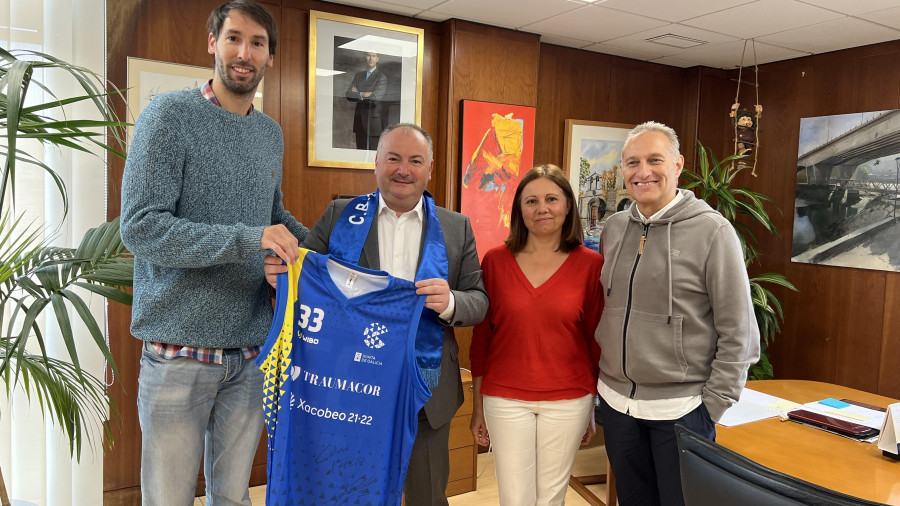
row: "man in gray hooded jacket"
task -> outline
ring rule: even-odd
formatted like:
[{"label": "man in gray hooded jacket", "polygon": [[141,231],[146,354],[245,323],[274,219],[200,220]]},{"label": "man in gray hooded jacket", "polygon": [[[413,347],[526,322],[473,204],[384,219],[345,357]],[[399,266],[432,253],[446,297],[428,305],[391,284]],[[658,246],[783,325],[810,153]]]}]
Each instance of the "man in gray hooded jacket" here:
[{"label": "man in gray hooded jacket", "polygon": [[646,122],[629,132],[622,153],[624,181],[634,204],[606,221],[601,238],[601,252],[606,260],[600,279],[606,291],[605,308],[595,336],[602,350],[598,388],[608,455],[616,480],[617,492],[622,505],[682,505],[683,501],[674,426],[677,422],[713,440],[716,423],[727,408],[738,400],[745,383],[749,366],[759,359],[759,338],[740,241],[731,223],[689,191],[676,188],[684,162],[674,130],[660,123]]}]

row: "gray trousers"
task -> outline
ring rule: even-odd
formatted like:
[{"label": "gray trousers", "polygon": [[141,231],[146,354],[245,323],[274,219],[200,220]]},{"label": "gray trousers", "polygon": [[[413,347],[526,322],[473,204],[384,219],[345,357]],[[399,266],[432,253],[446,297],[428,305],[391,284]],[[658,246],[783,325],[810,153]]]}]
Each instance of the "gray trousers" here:
[{"label": "gray trousers", "polygon": [[405,486],[405,505],[410,506],[448,506],[448,501],[445,494],[449,479],[449,442],[450,426],[449,422],[437,429],[431,427],[423,411],[419,412],[419,424],[410,459]]}]

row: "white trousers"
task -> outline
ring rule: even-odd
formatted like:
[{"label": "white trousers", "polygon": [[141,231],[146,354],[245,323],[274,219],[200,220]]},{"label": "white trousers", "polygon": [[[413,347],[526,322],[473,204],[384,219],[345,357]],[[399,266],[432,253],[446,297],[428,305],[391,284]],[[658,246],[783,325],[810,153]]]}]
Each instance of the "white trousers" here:
[{"label": "white trousers", "polygon": [[484,395],[483,399],[484,415],[494,453],[500,506],[563,505],[575,456],[586,430],[592,411],[592,395],[587,395],[578,399],[555,401],[523,401]]}]

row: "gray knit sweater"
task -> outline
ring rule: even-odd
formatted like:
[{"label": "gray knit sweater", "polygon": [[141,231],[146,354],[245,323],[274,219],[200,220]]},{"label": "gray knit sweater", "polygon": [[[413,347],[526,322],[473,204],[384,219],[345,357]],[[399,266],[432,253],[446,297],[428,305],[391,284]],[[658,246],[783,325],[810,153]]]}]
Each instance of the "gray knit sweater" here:
[{"label": "gray knit sweater", "polygon": [[199,347],[232,348],[264,344],[273,315],[263,269],[264,252],[259,248],[264,227],[282,222],[301,242],[309,232],[283,208],[281,191],[283,142],[281,127],[258,110],[247,116],[237,115],[211,103],[196,89],[157,95],[137,120],[125,168],[122,190],[121,235],[126,246],[135,255],[134,294],[131,333],[141,340]]}]

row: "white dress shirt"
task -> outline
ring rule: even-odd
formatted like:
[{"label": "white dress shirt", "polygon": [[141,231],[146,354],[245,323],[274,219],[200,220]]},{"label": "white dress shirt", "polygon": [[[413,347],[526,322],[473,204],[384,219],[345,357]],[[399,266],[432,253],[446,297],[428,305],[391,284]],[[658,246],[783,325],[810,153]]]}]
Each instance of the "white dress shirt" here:
[{"label": "white dress shirt", "polygon": [[[385,204],[383,198],[379,197],[377,220],[380,268],[395,277],[414,281],[422,242],[424,216],[423,200],[422,197],[412,210],[398,215]],[[455,308],[455,299],[451,290],[449,304],[446,310],[438,315],[441,319],[448,321],[452,318]]]}]

